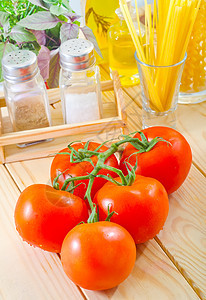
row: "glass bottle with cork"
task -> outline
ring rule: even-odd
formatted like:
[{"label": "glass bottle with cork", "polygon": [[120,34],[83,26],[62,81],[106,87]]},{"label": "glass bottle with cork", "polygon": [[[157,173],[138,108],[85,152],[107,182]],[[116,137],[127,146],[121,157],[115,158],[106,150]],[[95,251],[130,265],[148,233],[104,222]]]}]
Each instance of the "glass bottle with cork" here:
[{"label": "glass bottle with cork", "polygon": [[[108,33],[109,64],[110,70],[117,70],[120,76],[120,81],[123,86],[130,86],[135,85],[139,83],[139,78],[137,64],[135,58],[135,52],[136,50],[129,31],[127,25],[120,8],[118,8],[115,12],[118,17],[118,21],[109,28]],[[130,13],[133,18],[134,22],[133,22],[137,32],[139,35],[139,30],[137,22],[135,22],[136,15],[135,10],[131,4],[131,1],[128,1],[128,6]],[[145,30],[144,25],[140,23],[141,29],[141,33],[144,40]]]},{"label": "glass bottle with cork", "polygon": [[85,11],[85,21],[87,26],[91,28],[96,38],[101,51],[103,56],[103,60],[98,54],[95,54],[97,59],[97,63],[104,63],[108,62],[108,47],[107,32],[110,26],[114,23],[117,18],[115,11],[119,6],[119,0],[86,0]]},{"label": "glass bottle with cork", "polygon": [[61,95],[62,106],[64,121],[66,124],[70,124],[94,121],[100,119],[102,116],[102,106],[101,97],[100,80],[99,67],[95,65],[94,46],[90,41],[82,39],[72,39],[63,43],[60,47],[60,64],[61,66],[59,83]]}]

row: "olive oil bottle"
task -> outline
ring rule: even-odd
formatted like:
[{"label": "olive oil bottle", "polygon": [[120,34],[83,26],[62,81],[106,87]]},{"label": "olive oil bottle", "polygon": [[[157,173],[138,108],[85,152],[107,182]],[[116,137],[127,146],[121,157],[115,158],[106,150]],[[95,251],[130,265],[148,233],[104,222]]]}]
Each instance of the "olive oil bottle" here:
[{"label": "olive oil bottle", "polygon": [[[125,20],[123,16],[120,7],[116,11],[118,18],[117,22],[113,25],[112,25],[108,31],[108,38],[109,60],[109,64],[110,70],[117,70],[120,76],[121,84],[124,86],[130,86],[135,85],[139,83],[139,78],[137,64],[135,58],[135,47],[130,34]],[[144,40],[145,34],[145,29],[143,24],[141,24],[141,33]],[[135,12],[133,7],[131,5],[130,9],[131,15],[135,16]],[[137,33],[139,33],[138,25],[134,20],[134,24],[136,28]]]},{"label": "olive oil bottle", "polygon": [[101,57],[96,54],[97,62],[97,63],[101,63],[108,62],[108,47],[107,32],[110,27],[115,21],[117,18],[117,14],[116,16],[115,11],[119,6],[119,0],[87,0],[85,8],[85,21],[87,26],[91,28],[96,38],[101,51],[103,56],[103,60]]}]

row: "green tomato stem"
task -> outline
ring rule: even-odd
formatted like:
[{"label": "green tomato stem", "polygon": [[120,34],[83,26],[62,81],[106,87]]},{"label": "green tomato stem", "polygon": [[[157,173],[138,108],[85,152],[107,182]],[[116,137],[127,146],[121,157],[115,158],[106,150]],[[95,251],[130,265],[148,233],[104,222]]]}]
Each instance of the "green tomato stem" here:
[{"label": "green tomato stem", "polygon": [[[125,143],[130,143],[137,149],[139,153],[149,151],[160,141],[168,142],[158,137],[149,142],[146,138],[142,132],[140,133],[142,141],[137,138],[133,138],[128,135],[123,137],[123,139],[117,142],[112,144],[109,149],[104,152],[97,152],[100,147],[96,149],[96,151],[91,151],[87,149],[88,145],[82,150],[81,148],[79,152],[75,150],[75,153],[77,160],[76,162],[80,162],[81,160],[79,160],[82,156],[82,161],[88,161],[88,157],[90,157],[95,154],[98,158],[97,162],[93,170],[90,174],[83,176],[67,178],[62,186],[62,190],[65,190],[67,186],[70,182],[89,179],[88,186],[85,195],[85,197],[88,201],[91,210],[91,214],[88,220],[88,223],[98,222],[98,215],[96,209],[96,205],[92,201],[91,196],[91,192],[94,180],[97,175],[98,177],[98,173],[101,169],[105,169],[114,172],[118,174],[122,181],[122,185],[130,185],[134,182],[135,178],[135,171],[137,167],[137,161],[135,165],[135,168],[130,171],[127,166],[128,171],[128,175],[125,177],[122,171],[113,167],[105,165],[105,160],[117,151],[119,146]],[[74,150],[70,156],[71,162],[75,162],[73,155],[74,155]],[[114,212],[108,214],[108,219],[110,219]],[[129,165],[131,168],[133,166]]]},{"label": "green tomato stem", "polygon": [[89,179],[89,175],[85,175],[85,176],[74,177],[68,178],[66,179],[61,189],[61,190],[65,191],[68,184],[73,181],[82,180]]},{"label": "green tomato stem", "polygon": [[102,164],[102,168],[103,168],[116,173],[120,177],[122,181],[122,185],[127,185],[127,182],[124,175],[122,171],[116,168],[109,166],[108,166],[104,164],[103,166]]}]

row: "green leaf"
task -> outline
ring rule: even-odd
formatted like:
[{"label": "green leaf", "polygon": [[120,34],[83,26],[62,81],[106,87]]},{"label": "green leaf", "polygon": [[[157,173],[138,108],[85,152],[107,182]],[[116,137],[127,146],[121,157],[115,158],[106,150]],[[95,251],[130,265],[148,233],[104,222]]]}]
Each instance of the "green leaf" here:
[{"label": "green leaf", "polygon": [[38,43],[37,41],[33,41],[32,44],[34,48],[34,50],[32,50],[37,56],[39,52],[41,48],[41,47]]},{"label": "green leaf", "polygon": [[33,33],[18,25],[17,25],[13,27],[10,33],[10,37],[14,40],[21,43],[24,42],[29,42],[36,41],[36,38],[34,34]]},{"label": "green leaf", "polygon": [[35,5],[45,9],[47,10],[48,9],[44,6],[43,1],[39,0],[30,0],[28,1]]},{"label": "green leaf", "polygon": [[12,51],[20,49],[18,47],[10,43],[0,43],[0,82],[3,81],[2,72],[2,59],[4,55]]},{"label": "green leaf", "polygon": [[19,21],[18,24],[19,25],[26,28],[30,29],[39,30],[43,30],[52,28],[56,26],[59,21],[59,19],[51,14],[50,12],[46,11],[40,11]]},{"label": "green leaf", "polygon": [[58,4],[59,3],[58,0],[44,0],[45,3],[52,4]]},{"label": "green leaf", "polygon": [[68,0],[62,0],[62,5],[67,8],[67,11],[72,12],[72,9],[70,5]]},{"label": "green leaf", "polygon": [[62,15],[63,15],[68,12],[67,11],[61,4],[61,6],[57,5],[52,5],[50,8],[50,13],[57,16]]},{"label": "green leaf", "polygon": [[150,144],[149,143],[146,137],[143,132],[139,132],[140,135],[143,143],[146,145]]},{"label": "green leaf", "polygon": [[3,27],[7,22],[9,15],[7,12],[2,12],[1,10],[0,15],[0,26],[2,26]]},{"label": "green leaf", "polygon": [[78,37],[79,33],[79,29],[78,25],[70,23],[66,23],[62,25],[60,31],[60,38],[62,43],[70,39],[74,39]]},{"label": "green leaf", "polygon": [[22,45],[22,49],[24,49],[32,51],[33,51],[37,56],[39,52],[41,48],[41,47],[38,43],[37,41],[32,41],[34,42],[30,42],[23,44]]},{"label": "green leaf", "polygon": [[96,39],[92,31],[89,27],[85,26],[84,27],[80,27],[80,30],[81,28],[83,35],[84,33],[85,38],[92,42],[96,51],[101,58],[103,58],[101,51],[99,47]]},{"label": "green leaf", "polygon": [[47,31],[47,35],[48,35],[54,39],[58,41],[58,40],[60,37],[60,27],[62,26],[61,23],[58,23],[55,27],[48,30]]}]

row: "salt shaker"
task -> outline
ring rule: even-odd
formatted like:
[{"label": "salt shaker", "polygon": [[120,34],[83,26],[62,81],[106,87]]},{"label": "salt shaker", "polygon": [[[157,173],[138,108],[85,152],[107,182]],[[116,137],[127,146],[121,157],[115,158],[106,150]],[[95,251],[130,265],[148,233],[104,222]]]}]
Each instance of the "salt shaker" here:
[{"label": "salt shaker", "polygon": [[99,68],[95,65],[94,46],[90,41],[82,39],[72,39],[63,43],[60,47],[60,64],[61,66],[59,83],[61,95],[62,107],[64,122],[68,124],[87,122],[100,119],[102,115],[102,107],[101,96],[100,81]]},{"label": "salt shaker", "polygon": [[[37,58],[35,54],[28,50],[16,50],[18,51],[13,51],[4,56],[2,60],[2,66],[4,81],[4,93],[9,114],[14,131],[19,131],[51,126],[51,120],[49,104],[45,84],[40,74],[37,62]],[[25,146],[28,144],[22,144],[18,146]]]}]

